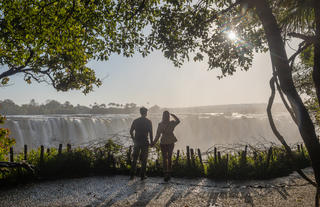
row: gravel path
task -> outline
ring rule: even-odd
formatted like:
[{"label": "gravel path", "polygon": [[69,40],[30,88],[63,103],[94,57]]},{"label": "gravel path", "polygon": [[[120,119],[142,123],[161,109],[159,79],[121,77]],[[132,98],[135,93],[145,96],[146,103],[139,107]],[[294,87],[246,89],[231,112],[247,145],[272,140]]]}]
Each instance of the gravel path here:
[{"label": "gravel path", "polygon": [[[162,178],[148,178],[144,182],[137,178],[130,182],[127,176],[97,177],[93,177],[52,181],[30,184],[0,192],[0,207],[15,207],[74,206],[84,207],[95,206],[112,206],[116,207],[129,206],[210,206],[218,207],[227,206],[302,206],[313,206],[315,192],[315,188],[304,181],[295,173],[293,174],[287,177],[264,181],[246,181],[248,182],[224,181],[218,182],[206,179],[186,179],[174,178],[168,183],[163,182]],[[311,169],[306,169],[307,174],[311,175]]]}]

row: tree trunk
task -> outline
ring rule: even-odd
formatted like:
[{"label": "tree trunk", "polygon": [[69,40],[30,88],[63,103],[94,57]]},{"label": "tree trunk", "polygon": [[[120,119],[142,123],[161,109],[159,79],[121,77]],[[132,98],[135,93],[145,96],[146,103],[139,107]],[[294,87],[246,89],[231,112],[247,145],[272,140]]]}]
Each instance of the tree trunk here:
[{"label": "tree trunk", "polygon": [[276,72],[279,78],[280,84],[281,89],[287,97],[293,108],[294,113],[298,123],[299,131],[307,149],[309,153],[317,184],[320,185],[320,145],[316,135],[314,126],[306,109],[298,93],[297,92],[293,82],[292,75],[287,56],[284,43],[281,36],[281,33],[275,18],[272,13],[272,11],[266,0],[257,0],[252,2],[256,8],[257,13],[262,23],[266,36],[271,56],[272,62],[276,69]]},{"label": "tree trunk", "polygon": [[320,105],[320,1],[318,0],[314,0],[315,16],[316,34],[316,43],[314,43],[314,61],[313,72],[312,74],[315,87],[316,91],[316,93],[319,105]]},{"label": "tree trunk", "polygon": [[19,72],[19,71],[11,69],[8,70],[2,73],[0,73],[0,80],[6,77],[12,76],[13,75]]}]

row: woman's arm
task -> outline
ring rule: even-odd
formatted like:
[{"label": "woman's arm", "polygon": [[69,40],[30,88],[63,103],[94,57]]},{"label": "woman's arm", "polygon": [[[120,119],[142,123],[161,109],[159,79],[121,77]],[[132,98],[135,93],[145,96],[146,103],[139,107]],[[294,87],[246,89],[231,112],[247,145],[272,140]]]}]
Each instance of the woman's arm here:
[{"label": "woman's arm", "polygon": [[161,134],[160,125],[159,123],[157,130],[155,138],[153,141],[152,146],[156,144],[159,139]]},{"label": "woman's arm", "polygon": [[175,120],[176,125],[178,125],[180,122],[179,118],[174,114],[170,113],[172,114],[170,114]]}]

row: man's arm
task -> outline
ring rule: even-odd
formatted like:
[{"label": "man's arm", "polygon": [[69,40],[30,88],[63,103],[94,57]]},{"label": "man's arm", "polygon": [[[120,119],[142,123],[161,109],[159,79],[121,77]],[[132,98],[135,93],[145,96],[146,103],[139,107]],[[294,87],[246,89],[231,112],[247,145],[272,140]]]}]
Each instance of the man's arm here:
[{"label": "man's arm", "polygon": [[149,119],[148,127],[148,131],[150,138],[150,143],[152,146],[153,142],[153,134],[152,123]]},{"label": "man's arm", "polygon": [[134,136],[133,132],[135,129],[135,121],[133,121],[133,122],[130,129],[130,134],[132,139],[134,140]]},{"label": "man's arm", "polygon": [[161,134],[160,125],[159,123],[156,134],[153,144],[153,145],[156,144],[159,139]]},{"label": "man's arm", "polygon": [[150,144],[154,143],[153,142],[153,134],[152,123],[150,120],[149,132],[150,140]]}]

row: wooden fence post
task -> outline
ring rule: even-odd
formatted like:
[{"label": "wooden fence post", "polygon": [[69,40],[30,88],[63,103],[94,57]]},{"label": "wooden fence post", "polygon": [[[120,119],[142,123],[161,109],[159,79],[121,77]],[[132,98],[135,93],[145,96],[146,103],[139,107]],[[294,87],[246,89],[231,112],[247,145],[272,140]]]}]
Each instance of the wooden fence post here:
[{"label": "wooden fence post", "polygon": [[44,147],[45,146],[41,145],[40,150],[40,163],[43,164],[44,158]]},{"label": "wooden fence post", "polygon": [[267,158],[266,168],[268,168],[269,167],[270,159],[272,155],[273,150],[271,146],[268,151]]},{"label": "wooden fence post", "polygon": [[297,147],[297,151],[300,152],[300,145],[298,143]]},{"label": "wooden fence post", "polygon": [[50,155],[50,148],[47,148],[47,155]]},{"label": "wooden fence post", "polygon": [[229,177],[228,176],[228,164],[229,158],[229,154],[226,155],[225,168],[225,178]]},{"label": "wooden fence post", "polygon": [[187,153],[186,151],[187,155],[187,162],[189,168],[190,166],[190,155],[189,146],[186,146]]},{"label": "wooden fence post", "polygon": [[303,145],[302,143],[300,147],[302,156],[305,157]]},{"label": "wooden fence post", "polygon": [[242,164],[246,164],[247,158],[246,159],[247,155],[247,146],[246,144],[245,149],[241,154],[241,160]]},{"label": "wooden fence post", "polygon": [[67,152],[71,152],[71,144],[67,144]]},{"label": "wooden fence post", "polygon": [[218,150],[217,155],[218,153],[218,161],[221,162],[221,154]]},{"label": "wooden fence post", "polygon": [[24,160],[27,160],[27,156],[28,150],[27,149],[27,145],[24,145]]},{"label": "wooden fence post", "polygon": [[216,164],[217,162],[217,149],[218,148],[214,147],[214,160]]},{"label": "wooden fence post", "polygon": [[111,154],[111,158],[112,166],[115,171],[116,168],[116,161],[113,154]]},{"label": "wooden fence post", "polygon": [[198,147],[198,156],[201,164],[203,167],[202,157],[200,149]]},{"label": "wooden fence post", "polygon": [[14,162],[13,155],[14,154],[13,151],[13,147],[10,147],[10,162]]},{"label": "wooden fence post", "polygon": [[244,152],[244,157],[246,160],[247,154],[247,150],[248,146],[246,144]]},{"label": "wooden fence post", "polygon": [[178,165],[179,160],[180,152],[181,151],[177,150],[176,160],[175,161],[175,165]]},{"label": "wooden fence post", "polygon": [[194,150],[192,147],[190,150],[191,157],[192,163],[193,168],[195,165],[195,159],[194,154]]},{"label": "wooden fence post", "polygon": [[255,162],[257,159],[257,152],[255,151],[253,151],[253,156]]},{"label": "wooden fence post", "polygon": [[228,169],[229,155],[230,154],[226,154],[226,169]]},{"label": "wooden fence post", "polygon": [[62,153],[62,144],[59,144],[58,153],[60,156]]}]

